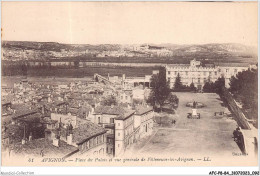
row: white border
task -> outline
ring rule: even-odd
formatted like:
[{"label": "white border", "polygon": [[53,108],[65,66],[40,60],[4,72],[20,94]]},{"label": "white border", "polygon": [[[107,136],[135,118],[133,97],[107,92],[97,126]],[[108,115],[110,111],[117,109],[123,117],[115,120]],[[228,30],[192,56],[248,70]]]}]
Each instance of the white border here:
[{"label": "white border", "polygon": [[[259,167],[4,167],[0,166],[0,172],[9,173],[8,175],[32,175],[26,172],[33,172],[33,175],[209,175],[209,171],[229,171],[231,174],[231,171],[259,171]],[[194,0],[170,0],[173,1],[196,1]],[[259,35],[259,25],[258,28],[258,42],[260,38]],[[51,1],[49,0],[34,0],[37,1]],[[259,24],[259,11],[258,13],[258,26]],[[58,1],[70,1],[68,0],[55,0]],[[258,2],[258,9],[260,9],[260,5]],[[260,60],[259,53],[258,55],[258,61]],[[260,71],[258,74],[258,80],[260,75]],[[11,0],[14,1],[23,1],[21,0]],[[93,0],[96,1],[105,1],[103,0]],[[139,0],[130,0],[133,1],[141,1]],[[260,97],[258,93],[258,101]],[[260,155],[258,152],[258,160]],[[114,1],[112,0],[104,0],[107,1]],[[242,0],[234,0],[237,1],[244,1]],[[258,117],[260,114],[258,110]],[[9,1],[7,0],[0,0],[3,1]],[[25,0],[28,1],[34,1],[32,0]],[[83,1],[89,1],[87,0],[80,0]],[[152,1],[158,1],[156,0],[149,0]],[[0,14],[0,20],[1,18],[1,12]],[[258,54],[259,52],[259,46],[258,48]],[[258,120],[258,126],[260,124]],[[259,144],[258,146],[258,150],[259,152]],[[253,1],[258,1],[256,0],[250,0]],[[259,103],[258,108],[260,109]],[[0,156],[1,158],[1,151]],[[144,0],[142,1],[148,1]],[[214,1],[220,1],[216,0]],[[1,25],[1,19],[0,22]],[[1,111],[1,105],[0,108]],[[122,0],[125,1],[127,0]],[[223,0],[226,1],[228,0]],[[1,42],[0,45],[1,47]],[[0,74],[1,76],[1,71]],[[0,81],[1,83],[1,78]],[[0,136],[1,138],[1,133]]]}]

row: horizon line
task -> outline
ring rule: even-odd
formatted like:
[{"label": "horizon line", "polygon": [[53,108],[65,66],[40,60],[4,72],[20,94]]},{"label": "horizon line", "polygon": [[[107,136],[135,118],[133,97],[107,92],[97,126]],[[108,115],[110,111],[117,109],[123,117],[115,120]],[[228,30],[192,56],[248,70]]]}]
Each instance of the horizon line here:
[{"label": "horizon line", "polygon": [[169,42],[165,43],[154,43],[150,42],[136,43],[124,43],[126,44],[118,43],[69,43],[53,41],[39,41],[21,40],[1,40],[1,44],[3,42],[29,42],[46,43],[55,43],[69,45],[142,45],[147,44],[147,45],[151,44],[156,45],[170,44],[175,45],[202,45],[219,44],[239,44],[247,46],[256,47],[258,47],[258,43],[257,45],[251,45],[242,43],[234,42],[221,42],[203,43],[189,43],[191,44],[183,43],[184,44],[177,43],[173,43]]}]

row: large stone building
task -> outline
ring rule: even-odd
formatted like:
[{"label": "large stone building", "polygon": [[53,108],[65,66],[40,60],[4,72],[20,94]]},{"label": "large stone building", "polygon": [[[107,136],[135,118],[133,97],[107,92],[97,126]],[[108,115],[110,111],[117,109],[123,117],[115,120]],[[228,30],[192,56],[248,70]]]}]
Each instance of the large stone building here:
[{"label": "large stone building", "polygon": [[133,143],[134,143],[134,115],[135,111],[133,110],[129,110],[123,114],[116,117],[115,120],[115,155],[116,157],[122,155],[125,151],[127,147]]},{"label": "large stone building", "polygon": [[241,63],[222,63],[206,64],[202,66],[201,62],[194,59],[190,61],[190,64],[170,64],[166,65],[166,77],[167,79],[170,83],[170,87],[173,88],[174,86],[175,81],[178,74],[180,75],[182,84],[188,86],[193,82],[195,86],[196,87],[200,90],[202,89],[205,83],[209,80],[213,82],[215,82],[219,77],[224,76],[225,80],[226,87],[229,87],[229,79],[233,76],[240,72],[247,70],[250,66],[249,64]]},{"label": "large stone building", "polygon": [[140,106],[135,109],[126,108],[121,106],[98,106],[95,110],[91,122],[98,124],[104,127],[107,131],[106,135],[107,139],[107,156],[115,156],[117,157],[124,154],[128,147],[133,143],[146,136],[152,134],[153,124],[153,115],[154,115],[152,107],[142,107]]},{"label": "large stone building", "polygon": [[91,120],[92,122],[100,125],[107,129],[107,154],[110,156],[117,156],[120,154],[124,153],[126,146],[132,143],[133,143],[133,138],[134,138],[133,134],[129,135],[130,134],[129,130],[133,132],[133,122],[134,118],[133,118],[135,111],[130,109],[119,106],[98,106],[95,110],[95,111]]}]

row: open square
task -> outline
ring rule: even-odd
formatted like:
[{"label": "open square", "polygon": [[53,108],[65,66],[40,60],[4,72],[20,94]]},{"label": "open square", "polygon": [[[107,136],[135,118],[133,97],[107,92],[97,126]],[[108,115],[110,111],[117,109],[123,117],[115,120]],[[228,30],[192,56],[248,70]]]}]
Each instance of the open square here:
[{"label": "open square", "polygon": [[[176,119],[176,124],[169,127],[154,127],[154,135],[150,136],[146,140],[139,143],[135,146],[135,150],[137,150],[139,154],[145,155],[146,154],[158,156],[159,155],[165,155],[169,154],[173,156],[176,155],[198,155],[213,156],[217,155],[221,156],[225,155],[228,156],[232,156],[232,152],[240,153],[239,148],[233,139],[233,131],[237,126],[236,121],[231,117],[224,116],[222,117],[214,117],[214,112],[229,112],[226,107],[222,106],[222,102],[217,94],[209,93],[183,93],[179,92],[175,93],[179,99],[179,104],[175,114],[169,116],[169,118]],[[186,114],[191,112],[193,108],[186,107],[186,103],[194,101],[200,102],[207,106],[197,110],[201,115],[201,119],[188,119]]]}]

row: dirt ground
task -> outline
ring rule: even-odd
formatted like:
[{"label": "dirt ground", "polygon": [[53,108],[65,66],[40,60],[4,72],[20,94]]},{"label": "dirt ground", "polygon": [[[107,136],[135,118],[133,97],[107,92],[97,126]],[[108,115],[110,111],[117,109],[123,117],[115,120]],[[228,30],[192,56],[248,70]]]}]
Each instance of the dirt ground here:
[{"label": "dirt ground", "polygon": [[[142,155],[152,155],[156,156],[161,155],[166,155],[170,156],[179,155],[190,155],[219,156],[232,156],[232,152],[241,152],[233,139],[233,130],[237,127],[237,123],[230,117],[225,116],[221,117],[214,117],[214,112],[229,111],[224,107],[222,106],[222,102],[217,94],[199,93],[176,93],[180,101],[175,114],[169,114],[167,119],[176,119],[176,125],[162,125],[154,124],[154,131],[153,135],[149,136],[135,144],[131,149]],[[188,119],[186,114],[192,111],[192,108],[186,107],[186,103],[195,101],[200,102],[206,105],[206,107],[196,110],[201,114],[201,119]]]}]

